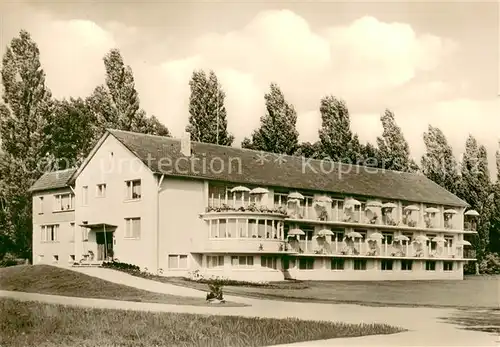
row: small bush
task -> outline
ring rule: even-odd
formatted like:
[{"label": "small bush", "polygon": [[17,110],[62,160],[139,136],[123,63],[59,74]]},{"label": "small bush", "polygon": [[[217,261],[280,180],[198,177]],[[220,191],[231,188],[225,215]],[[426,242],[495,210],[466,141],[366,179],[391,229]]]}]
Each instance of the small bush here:
[{"label": "small bush", "polygon": [[212,278],[214,279],[210,279],[208,283],[209,291],[207,294],[206,300],[216,299],[222,301],[224,300],[223,295],[223,280],[219,278]]},{"label": "small bush", "polygon": [[18,258],[13,255],[9,253],[8,253],[4,255],[4,256],[0,261],[0,267],[7,267],[21,265],[26,264],[26,261],[27,260]]},{"label": "small bush", "polygon": [[117,262],[118,261],[114,261],[110,262],[104,262],[102,263],[102,267],[114,269],[123,271],[128,272],[141,272],[140,267],[132,264]]},{"label": "small bush", "polygon": [[484,258],[479,262],[479,272],[482,274],[494,275],[495,274],[500,274],[500,257],[498,254],[494,253],[488,253],[490,254],[486,254]]}]

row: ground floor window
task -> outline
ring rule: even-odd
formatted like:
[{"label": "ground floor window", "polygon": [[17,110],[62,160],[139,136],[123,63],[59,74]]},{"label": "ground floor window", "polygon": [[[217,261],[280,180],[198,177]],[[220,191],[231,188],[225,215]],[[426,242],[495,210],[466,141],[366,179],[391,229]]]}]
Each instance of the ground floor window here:
[{"label": "ground floor window", "polygon": [[277,269],[278,258],[276,257],[261,256],[261,267],[266,267],[272,269]]},{"label": "ground floor window", "polygon": [[224,256],[207,256],[207,268],[212,268],[223,267],[224,265]]},{"label": "ground floor window", "polygon": [[335,259],[331,259],[331,269],[334,270],[344,270],[345,263],[345,259],[341,258],[333,258]]},{"label": "ground floor window", "polygon": [[426,261],[426,271],[435,271],[436,269],[436,262],[434,261]]},{"label": "ground floor window", "polygon": [[365,259],[355,259],[354,262],[354,270],[366,270],[367,268],[367,260]]},{"label": "ground floor window", "polygon": [[401,263],[401,270],[406,271],[411,271],[412,269],[412,263],[414,263],[410,260],[402,260]]},{"label": "ground floor window", "polygon": [[381,270],[386,271],[392,271],[393,269],[393,260],[382,260],[381,263]]},{"label": "ground floor window", "polygon": [[168,268],[171,269],[187,269],[187,255],[182,255],[170,254],[172,255],[168,255]]},{"label": "ground floor window", "polygon": [[444,261],[443,264],[443,270],[446,271],[453,271],[453,262],[449,261]]},{"label": "ground floor window", "polygon": [[232,256],[231,259],[231,263],[233,267],[250,267],[254,265],[254,260],[253,256]]},{"label": "ground floor window", "polygon": [[69,261],[74,262],[75,260],[75,255],[70,255],[69,257]]},{"label": "ground floor window", "polygon": [[314,267],[314,258],[300,258],[299,261],[299,269],[302,270],[312,270]]},{"label": "ground floor window", "polygon": [[53,255],[53,260],[54,262],[58,262],[59,258],[59,256],[57,255]]}]

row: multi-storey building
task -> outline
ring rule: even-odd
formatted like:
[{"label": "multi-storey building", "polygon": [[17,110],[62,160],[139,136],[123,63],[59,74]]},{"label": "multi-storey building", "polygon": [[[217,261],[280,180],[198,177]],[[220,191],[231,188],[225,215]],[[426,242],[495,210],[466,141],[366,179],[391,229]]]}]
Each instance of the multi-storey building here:
[{"label": "multi-storey building", "polygon": [[140,266],[143,270],[168,276],[184,276],[197,269],[203,274],[242,280],[269,281],[291,278],[307,280],[392,280],[415,279],[463,279],[463,263],[475,259],[467,237],[474,234],[477,212],[468,210],[465,202],[420,174],[406,173],[307,159],[189,141],[188,137],[181,140],[114,130],[110,130],[102,137],[80,168],[44,174],[33,186],[33,258],[35,263],[95,264],[112,259]]}]

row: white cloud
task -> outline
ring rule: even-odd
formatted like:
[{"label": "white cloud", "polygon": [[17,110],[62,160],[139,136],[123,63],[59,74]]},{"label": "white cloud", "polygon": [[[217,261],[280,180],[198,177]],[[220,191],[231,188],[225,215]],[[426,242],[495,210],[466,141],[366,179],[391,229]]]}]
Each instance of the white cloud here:
[{"label": "white cloud", "polygon": [[83,96],[90,94],[94,87],[104,81],[103,74],[104,74],[103,57],[110,49],[116,47],[116,42],[111,34],[92,21],[82,20],[72,20],[68,21],[52,21],[48,23],[40,22],[35,30],[31,31],[34,39],[39,46],[41,53],[41,61],[47,76],[47,82],[56,97]]}]

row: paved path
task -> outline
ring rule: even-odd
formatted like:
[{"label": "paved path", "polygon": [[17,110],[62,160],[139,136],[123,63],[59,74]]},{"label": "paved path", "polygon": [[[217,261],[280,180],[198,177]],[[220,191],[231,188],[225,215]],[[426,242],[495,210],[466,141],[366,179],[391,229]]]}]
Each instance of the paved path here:
[{"label": "paved path", "polygon": [[[296,346],[493,346],[497,345],[495,335],[459,329],[454,325],[441,322],[439,318],[451,315],[455,311],[451,309],[392,307],[374,307],[357,305],[337,304],[305,303],[252,299],[232,296],[225,298],[230,301],[245,303],[251,305],[247,307],[206,307],[171,305],[69,297],[15,292],[0,291],[0,296],[9,297],[21,300],[35,300],[48,303],[115,309],[123,309],[153,311],[244,316],[251,317],[283,318],[290,317],[309,320],[321,320],[351,323],[383,323],[406,328],[409,332],[390,335],[369,336],[357,338],[322,340],[296,344]],[[96,268],[75,269],[80,272],[114,282],[160,293],[190,296],[205,297],[203,291],[153,281],[132,276],[125,273],[108,269]]]}]

